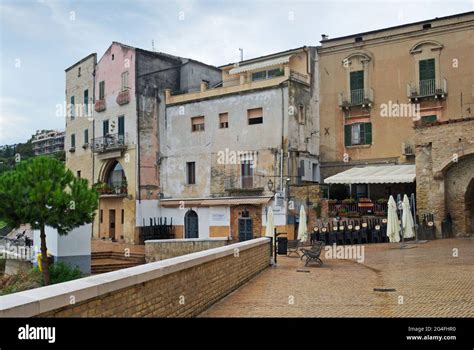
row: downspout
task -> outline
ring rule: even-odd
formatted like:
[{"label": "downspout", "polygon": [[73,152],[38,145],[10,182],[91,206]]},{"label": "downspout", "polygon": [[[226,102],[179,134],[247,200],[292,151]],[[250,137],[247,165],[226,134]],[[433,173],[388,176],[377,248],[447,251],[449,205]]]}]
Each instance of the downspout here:
[{"label": "downspout", "polygon": [[137,136],[137,149],[136,153],[137,161],[137,197],[140,204],[141,202],[141,180],[140,157],[140,124],[139,105],[138,82],[138,59],[139,55],[135,50],[136,55],[135,60],[135,94],[136,112],[137,118],[136,122],[137,122],[136,128]]},{"label": "downspout", "polygon": [[[95,97],[96,71],[96,67],[97,65],[96,58],[95,56],[94,60],[93,79],[92,99],[94,107],[95,107]],[[92,185],[93,185],[95,178],[95,156],[94,151],[93,153],[90,147],[88,148],[91,150],[92,160]],[[92,139],[96,138],[95,137],[95,118],[92,118]],[[94,236],[94,223],[92,223],[91,234],[91,238],[95,237]],[[98,206],[98,209],[100,213],[100,206]],[[92,110],[92,113],[94,113],[94,110]]]},{"label": "downspout", "polygon": [[283,86],[284,85],[280,84],[281,94],[281,140],[280,161],[280,190],[282,191],[284,187],[283,186],[283,167],[284,147],[284,116],[285,112],[284,103],[284,93]]}]

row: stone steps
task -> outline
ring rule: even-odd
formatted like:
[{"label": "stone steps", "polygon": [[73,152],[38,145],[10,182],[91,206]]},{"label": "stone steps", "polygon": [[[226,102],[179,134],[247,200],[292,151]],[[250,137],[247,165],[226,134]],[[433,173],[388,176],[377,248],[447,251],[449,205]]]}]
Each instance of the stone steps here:
[{"label": "stone steps", "polygon": [[102,251],[98,252],[93,252],[91,255],[91,273],[96,274],[114,271],[143,264],[145,263],[145,254],[131,253],[126,257],[124,253],[120,252],[108,251]]}]

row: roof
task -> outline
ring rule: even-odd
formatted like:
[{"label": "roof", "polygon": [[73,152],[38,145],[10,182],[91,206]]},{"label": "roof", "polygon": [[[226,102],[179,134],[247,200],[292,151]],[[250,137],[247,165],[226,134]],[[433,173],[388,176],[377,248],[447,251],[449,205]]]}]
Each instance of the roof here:
[{"label": "roof", "polygon": [[398,183],[411,183],[415,181],[416,175],[416,170],[415,165],[395,165],[373,166],[355,167],[332,176],[325,179],[323,183],[330,184],[375,184]]},{"label": "roof", "polygon": [[421,21],[409,23],[404,24],[390,27],[387,27],[370,31],[363,32],[334,38],[330,39],[321,40],[320,42],[322,44],[339,40],[342,40],[354,37],[377,33],[389,30],[402,28],[415,25],[427,23],[435,21],[444,20],[452,18],[470,15],[474,15],[474,11],[470,11],[468,12],[460,13],[452,15],[441,17],[436,17],[432,19],[428,19]]},{"label": "roof", "polygon": [[[265,60],[269,60],[269,59],[291,54],[304,49],[309,48],[308,46],[304,46],[296,48],[287,50],[258,57],[246,60],[240,61],[238,62],[240,66],[242,66],[248,64]],[[235,61],[221,66],[219,66],[219,68],[223,68],[235,65]]]},{"label": "roof", "polygon": [[223,197],[213,198],[191,199],[180,199],[176,198],[159,200],[160,205],[166,207],[177,207],[184,203],[185,206],[220,206],[243,205],[254,205],[265,204],[269,202],[272,197],[254,196],[256,197]]},{"label": "roof", "polygon": [[65,72],[67,72],[76,66],[80,64],[81,64],[87,60],[92,57],[94,57],[96,61],[97,54],[96,53],[92,53],[90,54],[79,61],[77,62],[65,69]]},{"label": "roof", "polygon": [[276,65],[287,63],[289,62],[291,55],[287,55],[285,56],[279,57],[263,61],[245,65],[238,65],[240,66],[234,68],[229,71],[230,74],[237,74],[258,69]]}]

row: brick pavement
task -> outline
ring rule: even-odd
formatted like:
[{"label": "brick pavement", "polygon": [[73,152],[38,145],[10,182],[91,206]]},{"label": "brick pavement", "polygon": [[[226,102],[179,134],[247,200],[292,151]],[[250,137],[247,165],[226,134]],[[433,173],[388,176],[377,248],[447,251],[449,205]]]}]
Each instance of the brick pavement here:
[{"label": "brick pavement", "polygon": [[[474,317],[474,238],[457,238],[431,241],[408,249],[397,249],[398,245],[384,244],[365,245],[365,259],[363,263],[350,260],[329,260],[323,257],[324,267],[304,267],[304,263],[297,258],[279,257],[278,266],[269,268],[243,286],[214,305],[203,313],[201,317],[375,317]],[[395,292],[375,292],[373,288],[396,288]],[[459,257],[453,257],[453,248],[457,249]],[[299,270],[310,272],[297,272]]]}]

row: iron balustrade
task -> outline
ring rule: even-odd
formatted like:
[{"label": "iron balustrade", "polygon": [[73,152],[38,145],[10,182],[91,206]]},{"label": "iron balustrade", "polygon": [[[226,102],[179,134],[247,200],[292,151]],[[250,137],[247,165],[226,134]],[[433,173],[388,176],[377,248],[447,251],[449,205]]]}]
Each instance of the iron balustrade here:
[{"label": "iron balustrade", "polygon": [[91,148],[93,152],[99,153],[104,152],[115,150],[125,149],[127,146],[126,138],[126,134],[120,134],[109,134],[105,136],[99,137],[92,139],[92,144]]}]

